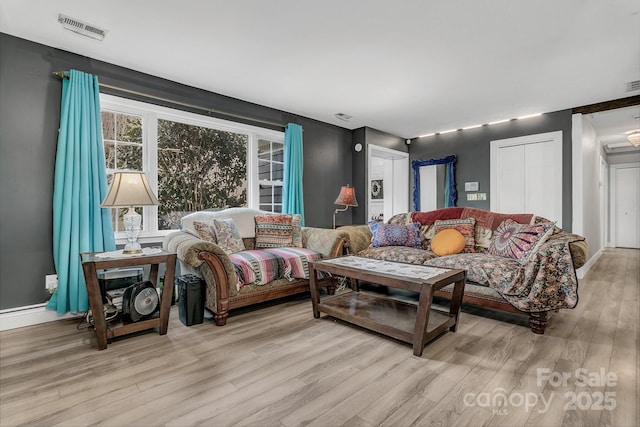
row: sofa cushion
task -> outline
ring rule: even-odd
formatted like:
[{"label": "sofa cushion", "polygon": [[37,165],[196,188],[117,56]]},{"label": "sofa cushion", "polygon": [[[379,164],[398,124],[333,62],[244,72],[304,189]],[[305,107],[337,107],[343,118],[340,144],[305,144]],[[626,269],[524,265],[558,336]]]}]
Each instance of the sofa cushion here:
[{"label": "sofa cushion", "polygon": [[368,223],[372,234],[371,243],[371,247],[398,246],[404,246],[417,248],[421,248],[422,244],[421,245],[419,224],[415,223],[404,225],[385,224],[373,221]]},{"label": "sofa cushion", "polygon": [[465,245],[462,252],[471,253],[475,252],[475,218],[464,218],[462,219],[436,220],[435,223],[435,232],[436,234],[445,229],[454,229],[460,232],[465,237]]},{"label": "sofa cushion", "polygon": [[213,243],[217,243],[215,226],[213,221],[193,221],[193,226],[196,232],[197,236],[202,240]]},{"label": "sofa cushion", "polygon": [[524,269],[520,263],[513,259],[494,255],[473,253],[462,253],[460,254],[433,258],[425,262],[425,265],[436,267],[458,269],[463,269],[467,271],[467,281],[469,281],[486,286],[490,286],[500,292],[507,293],[513,288],[514,284],[520,284],[523,280]]},{"label": "sofa cushion", "polygon": [[235,224],[234,220],[229,218],[229,219],[213,220],[216,232],[216,239],[219,245],[227,254],[231,254],[245,250],[243,241]]},{"label": "sofa cushion", "polygon": [[416,264],[420,265],[433,258],[436,256],[433,252],[418,248],[402,246],[387,246],[385,247],[370,247],[357,253],[358,256],[382,260],[405,263]]},{"label": "sofa cushion", "polygon": [[460,253],[465,247],[466,242],[465,237],[457,230],[452,228],[448,228],[438,232],[431,241],[431,249],[437,256],[445,256]]},{"label": "sofa cushion", "polygon": [[293,238],[292,215],[257,215],[255,219],[256,234],[255,247],[257,249],[285,247],[289,247],[293,246]]},{"label": "sofa cushion", "polygon": [[510,219],[505,219],[498,227],[495,231],[489,249],[489,254],[512,258],[523,264],[544,243],[553,231],[555,224],[550,222],[534,224],[533,225],[519,224]]}]

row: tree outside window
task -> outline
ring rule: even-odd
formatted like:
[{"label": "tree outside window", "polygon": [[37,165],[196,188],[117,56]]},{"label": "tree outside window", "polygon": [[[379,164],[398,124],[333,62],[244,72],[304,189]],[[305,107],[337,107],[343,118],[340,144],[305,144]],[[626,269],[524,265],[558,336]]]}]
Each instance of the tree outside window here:
[{"label": "tree outside window", "polygon": [[248,139],[247,135],[165,120],[158,120],[158,197],[160,204],[158,213],[160,230],[178,228],[180,218],[188,213],[206,209],[220,209],[247,205],[247,151]]}]

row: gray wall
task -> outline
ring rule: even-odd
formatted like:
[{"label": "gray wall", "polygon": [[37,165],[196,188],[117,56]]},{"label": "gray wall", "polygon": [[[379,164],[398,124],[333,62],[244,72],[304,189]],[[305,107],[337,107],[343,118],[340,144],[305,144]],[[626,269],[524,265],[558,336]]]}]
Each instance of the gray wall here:
[{"label": "gray wall", "polygon": [[[423,138],[413,139],[410,148],[410,160],[425,160],[441,158],[450,155],[457,155],[455,179],[458,197],[456,206],[466,206],[490,210],[490,141],[561,130],[563,134],[563,212],[562,221],[564,230],[571,231],[572,227],[572,114],[570,109],[557,112],[548,113],[541,116],[522,120],[516,120],[499,124]],[[467,201],[463,186],[466,181],[479,182],[479,192],[487,193],[487,201]],[[411,198],[413,195],[413,177],[411,183]],[[411,209],[415,208],[412,200]]]},{"label": "gray wall", "polygon": [[[331,227],[333,203],[340,185],[352,181],[352,131],[343,128],[205,91],[3,34],[0,36],[0,201],[0,310],[45,302],[44,275],[55,273],[52,255],[52,202],[54,167],[60,107],[61,82],[51,73],[72,68],[98,75],[100,82],[150,94],[259,119],[282,123],[292,122],[300,124],[304,129],[304,181],[306,222],[308,226]],[[245,123],[260,125],[260,123],[244,120]]]}]

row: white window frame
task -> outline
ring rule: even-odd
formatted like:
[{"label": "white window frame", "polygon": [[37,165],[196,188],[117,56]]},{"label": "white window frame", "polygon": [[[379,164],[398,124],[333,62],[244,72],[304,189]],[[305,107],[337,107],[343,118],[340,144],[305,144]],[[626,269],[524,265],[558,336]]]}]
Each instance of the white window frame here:
[{"label": "white window frame", "polygon": [[[142,117],[142,135],[143,155],[142,166],[151,187],[156,195],[158,191],[157,164],[157,127],[158,120],[166,120],[246,135],[248,139],[247,150],[247,205],[252,208],[259,209],[259,193],[257,148],[259,139],[266,139],[284,144],[284,132],[272,130],[183,111],[101,93],[100,98],[101,110],[137,115]],[[143,230],[139,236],[138,241],[142,243],[154,243],[161,242],[163,238],[174,230],[158,230],[158,210],[156,206],[143,208]],[[125,232],[115,232],[116,244],[125,244],[127,240]]]},{"label": "white window frame", "polygon": [[[265,179],[258,180],[258,192],[260,185],[272,187],[272,193],[271,200],[270,204],[272,208],[277,204],[274,201],[273,187],[280,187],[281,189],[285,186],[283,180]],[[273,176],[273,168],[274,164],[282,164],[284,168],[284,153],[282,162],[278,161],[274,161],[272,158],[272,152],[271,152],[269,161],[270,171],[270,176]],[[268,140],[272,149],[272,143],[281,143],[284,151],[284,141],[279,141],[262,137],[259,139]],[[258,209],[265,204],[258,201]],[[282,201],[279,204],[281,213],[283,204]],[[256,155],[256,164],[259,165],[259,159]]]}]

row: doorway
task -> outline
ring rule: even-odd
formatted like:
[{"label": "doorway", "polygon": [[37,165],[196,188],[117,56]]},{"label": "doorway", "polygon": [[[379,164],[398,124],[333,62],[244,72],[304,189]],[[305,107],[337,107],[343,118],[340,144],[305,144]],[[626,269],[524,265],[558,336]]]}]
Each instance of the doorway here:
[{"label": "doorway", "polygon": [[368,145],[368,184],[366,219],[370,220],[385,222],[394,215],[400,213],[405,213],[409,211],[409,153],[373,145]]},{"label": "doorway", "polygon": [[611,174],[610,178],[611,188],[611,226],[614,246],[628,248],[640,248],[640,214],[639,210],[640,200],[640,165],[636,164],[618,164],[610,166]]}]

